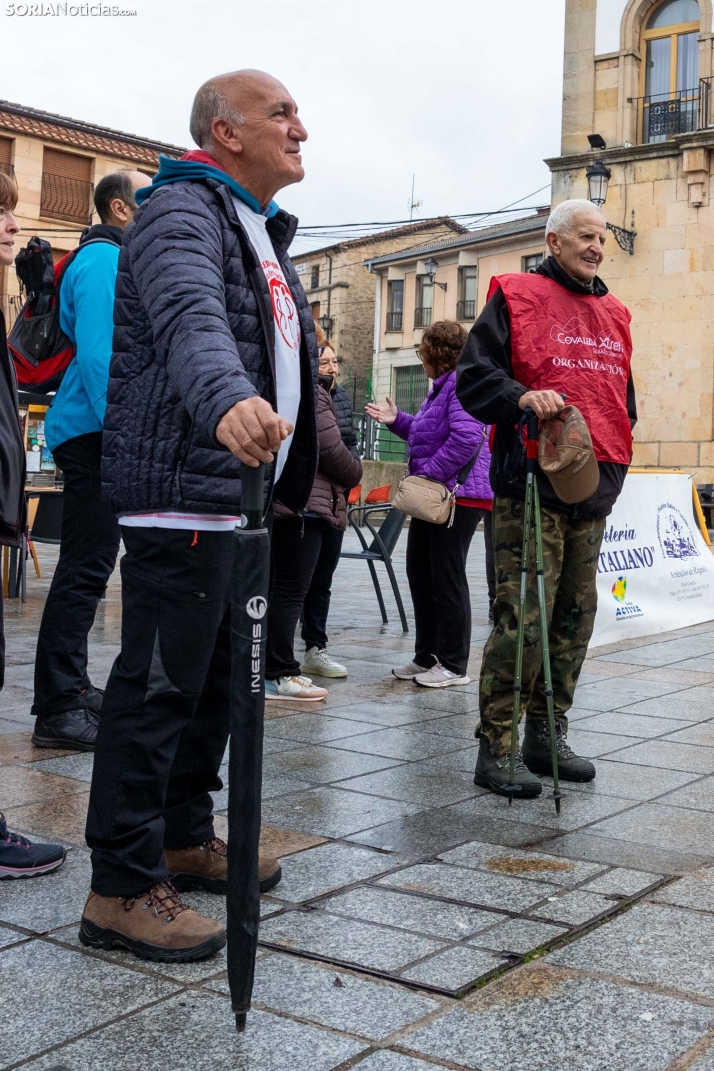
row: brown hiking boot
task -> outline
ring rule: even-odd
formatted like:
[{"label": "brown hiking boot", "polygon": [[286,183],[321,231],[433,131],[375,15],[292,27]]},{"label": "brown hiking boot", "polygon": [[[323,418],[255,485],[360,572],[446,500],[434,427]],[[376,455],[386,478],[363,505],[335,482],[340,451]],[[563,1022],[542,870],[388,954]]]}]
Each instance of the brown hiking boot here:
[{"label": "brown hiking boot", "polygon": [[127,949],[141,959],[162,962],[190,962],[207,958],[222,949],[226,943],[225,929],[219,922],[202,916],[187,907],[169,881],[164,880],[149,891],[131,898],[109,897],[90,892],[82,917],[79,933],[80,942],[86,946],[107,950],[118,947]]},{"label": "brown hiking boot", "polygon": [[[171,883],[181,892],[200,889],[219,894],[225,894],[227,890],[227,844],[217,836],[202,844],[182,849],[165,850]],[[260,892],[264,893],[275,887],[281,879],[282,873],[278,859],[260,856],[259,861]]]}]

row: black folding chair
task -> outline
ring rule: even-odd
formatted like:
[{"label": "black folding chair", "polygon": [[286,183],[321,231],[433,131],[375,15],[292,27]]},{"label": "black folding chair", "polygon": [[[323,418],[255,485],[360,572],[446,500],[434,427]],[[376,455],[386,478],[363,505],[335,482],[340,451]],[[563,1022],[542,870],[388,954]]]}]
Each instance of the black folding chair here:
[{"label": "black folding chair", "polygon": [[[359,539],[362,547],[361,551],[342,551],[340,556],[344,558],[365,560],[370,571],[384,624],[388,623],[386,609],[374,562],[380,561],[384,563],[398,608],[403,631],[408,632],[408,625],[391,558],[406,520],[406,515],[387,504],[365,506],[353,506],[348,511],[348,520]],[[384,518],[377,529],[369,519],[373,513],[385,513]],[[363,531],[363,526],[367,528],[373,537],[369,545]]]},{"label": "black folding chair", "polygon": [[[30,542],[60,545],[63,507],[63,493],[59,491],[38,489],[25,492],[28,505],[32,499],[38,499],[37,508],[32,525],[27,534],[26,546],[20,554],[20,567],[18,571],[15,593],[15,597],[21,596],[22,602],[26,600],[27,559]],[[13,587],[11,574],[10,583],[11,593]]]}]

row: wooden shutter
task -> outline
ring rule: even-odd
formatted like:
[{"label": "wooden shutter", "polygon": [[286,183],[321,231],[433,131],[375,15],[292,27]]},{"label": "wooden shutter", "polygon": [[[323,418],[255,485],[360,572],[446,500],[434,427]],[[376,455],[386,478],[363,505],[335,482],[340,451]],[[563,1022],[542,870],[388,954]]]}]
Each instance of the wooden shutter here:
[{"label": "wooden shutter", "polygon": [[8,165],[12,163],[12,152],[13,140],[4,136],[0,136],[0,165],[4,164]]},{"label": "wooden shutter", "polygon": [[91,213],[91,176],[92,158],[48,148],[44,148],[41,200],[41,215],[46,218],[58,219],[87,225],[90,221]]},{"label": "wooden shutter", "polygon": [[45,148],[43,156],[43,172],[89,183],[91,179],[91,171],[92,159],[82,156],[53,149]]}]

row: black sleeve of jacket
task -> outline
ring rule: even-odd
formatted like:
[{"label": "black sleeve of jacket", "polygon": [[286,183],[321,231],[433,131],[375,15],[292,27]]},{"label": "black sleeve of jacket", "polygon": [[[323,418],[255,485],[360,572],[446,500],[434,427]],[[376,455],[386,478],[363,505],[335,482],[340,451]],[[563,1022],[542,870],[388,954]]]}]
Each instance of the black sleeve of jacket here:
[{"label": "black sleeve of jacket", "polygon": [[500,286],[485,306],[470,332],[457,367],[456,394],[464,409],[482,423],[517,422],[521,414],[517,404],[519,399],[528,389],[512,378],[510,318],[504,295]]},{"label": "black sleeve of jacket", "polygon": [[334,481],[348,489],[358,485],[362,475],[361,462],[355,458],[343,441],[334,408],[328,393],[319,386],[317,402],[317,422],[319,446],[319,454],[318,469]]}]

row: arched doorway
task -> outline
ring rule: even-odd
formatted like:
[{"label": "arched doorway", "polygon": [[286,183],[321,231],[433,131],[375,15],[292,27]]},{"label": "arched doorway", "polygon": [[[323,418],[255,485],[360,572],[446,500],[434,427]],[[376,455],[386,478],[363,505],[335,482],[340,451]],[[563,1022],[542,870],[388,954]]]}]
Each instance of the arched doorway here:
[{"label": "arched doorway", "polygon": [[699,46],[700,12],[697,0],[665,0],[655,5],[643,22],[641,91],[643,99],[643,142],[662,142],[676,134],[689,132],[697,128],[699,89]]}]

